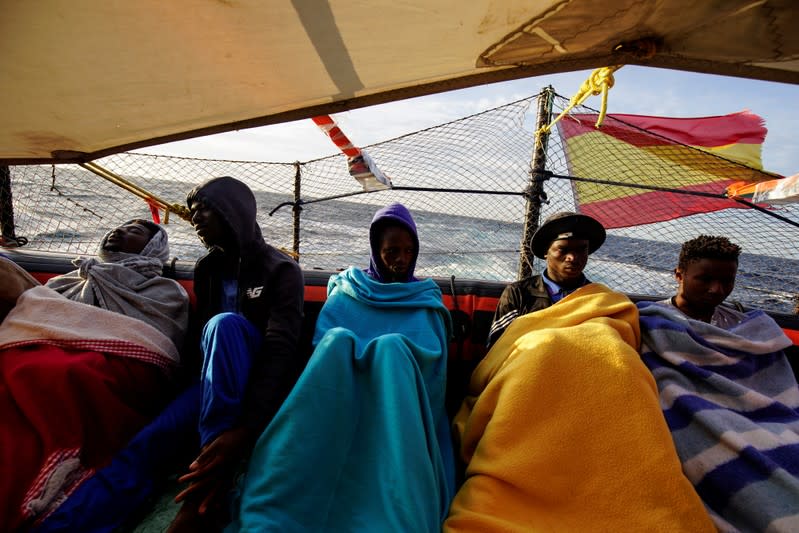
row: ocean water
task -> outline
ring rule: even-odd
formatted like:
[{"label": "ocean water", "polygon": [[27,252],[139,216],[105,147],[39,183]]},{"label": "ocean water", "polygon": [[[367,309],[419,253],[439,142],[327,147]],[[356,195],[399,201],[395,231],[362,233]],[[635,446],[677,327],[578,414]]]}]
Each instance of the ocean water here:
[{"label": "ocean water", "polygon": [[[431,198],[391,191],[350,200],[332,200],[304,205],[301,212],[299,237],[300,263],[305,269],[338,270],[352,266],[367,267],[369,257],[368,228],[374,211],[392,201],[403,201],[411,210],[417,223],[421,244],[416,275],[507,282],[515,280],[519,269],[519,251],[523,228],[520,222],[497,220],[495,211],[486,211],[488,216],[463,216],[439,212]],[[62,179],[59,190],[54,191],[46,175],[12,175],[17,233],[29,239],[28,249],[58,252],[75,256],[92,254],[106,230],[130,218],[150,216],[149,210],[141,201],[111,186],[85,186],[85,177],[79,186]],[[605,244],[591,256],[586,272],[589,278],[628,293],[664,297],[672,295],[676,287],[673,272],[679,252],[679,234],[659,232],[647,237],[636,236],[636,230],[610,230]],[[794,233],[789,233],[784,251],[771,245],[768,253],[750,253],[751,245],[745,246],[740,261],[736,287],[730,298],[749,306],[787,313],[792,312],[799,289],[799,259],[795,258],[797,243]],[[291,201],[291,195],[256,190],[260,223],[267,241],[278,247],[292,250],[295,231],[291,206],[283,207],[270,216],[269,212],[282,203]],[[205,252],[189,224],[173,214],[167,227],[172,255],[183,261],[194,261]],[[150,180],[145,184],[164,198],[181,201],[194,184],[175,180]],[[508,200],[506,219],[519,219],[524,205],[516,198]],[[543,261],[536,259],[532,266],[534,273],[544,269]],[[735,243],[740,241],[734,233],[728,235]],[[784,231],[774,223],[775,232]]]}]

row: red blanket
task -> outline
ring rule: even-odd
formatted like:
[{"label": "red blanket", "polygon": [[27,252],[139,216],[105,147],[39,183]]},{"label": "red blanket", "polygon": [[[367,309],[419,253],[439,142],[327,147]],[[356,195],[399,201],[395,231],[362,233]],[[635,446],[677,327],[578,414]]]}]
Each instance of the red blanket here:
[{"label": "red blanket", "polygon": [[56,507],[84,480],[105,464],[159,409],[168,390],[163,372],[155,366],[135,359],[46,345],[29,345],[0,350],[0,473],[0,531],[10,531],[25,521],[40,517]]},{"label": "red blanket", "polygon": [[23,292],[13,309],[0,325],[0,495],[0,531],[7,531],[45,517],[87,478],[104,465],[156,414],[171,392],[168,377],[177,362],[177,351],[172,341],[153,327],[139,320],[69,300],[44,287],[36,287]]}]

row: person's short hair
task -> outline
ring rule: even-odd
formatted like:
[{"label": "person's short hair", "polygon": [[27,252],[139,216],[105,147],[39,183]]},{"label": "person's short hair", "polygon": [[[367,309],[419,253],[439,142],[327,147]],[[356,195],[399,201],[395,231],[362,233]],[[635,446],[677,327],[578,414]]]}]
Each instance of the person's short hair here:
[{"label": "person's short hair", "polygon": [[731,242],[728,238],[720,236],[701,235],[682,244],[678,262],[678,268],[682,270],[686,269],[689,263],[703,259],[711,259],[726,260],[738,262],[739,256],[741,251],[741,247]]}]

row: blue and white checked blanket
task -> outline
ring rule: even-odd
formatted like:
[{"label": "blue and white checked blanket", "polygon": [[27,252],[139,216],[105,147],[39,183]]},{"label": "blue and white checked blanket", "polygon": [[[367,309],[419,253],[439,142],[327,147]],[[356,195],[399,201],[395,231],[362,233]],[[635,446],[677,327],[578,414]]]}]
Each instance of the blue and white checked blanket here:
[{"label": "blue and white checked blanket", "polygon": [[769,316],[759,310],[746,313],[741,323],[728,330],[688,318],[675,308],[652,302],[639,303],[642,340],[641,357],[656,379],[662,408],[681,460],[684,473],[694,485],[719,529],[723,531],[799,531],[799,388],[783,350],[792,343]]}]

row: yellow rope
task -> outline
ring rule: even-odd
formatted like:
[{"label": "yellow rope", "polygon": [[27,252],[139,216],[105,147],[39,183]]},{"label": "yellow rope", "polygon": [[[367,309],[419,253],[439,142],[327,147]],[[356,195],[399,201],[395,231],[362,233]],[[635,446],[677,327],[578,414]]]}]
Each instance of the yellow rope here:
[{"label": "yellow rope", "polygon": [[[165,210],[164,224],[168,224],[170,212],[174,212],[186,221],[191,222],[191,216],[188,207],[181,204],[174,203],[170,204],[143,188],[93,162],[80,163],[80,166],[113,183],[125,190]],[[299,260],[299,254],[282,247],[279,250],[295,260]]]},{"label": "yellow rope", "polygon": [[602,127],[601,126],[606,114],[608,90],[615,84],[613,73],[624,65],[615,65],[617,66],[604,67],[594,70],[586,81],[584,81],[577,93],[571,99],[568,105],[551,123],[540,128],[536,133],[537,137],[543,134],[548,134],[553,126],[566,115],[575,107],[582,104],[587,98],[593,95],[602,95],[601,109],[596,122],[596,128]]},{"label": "yellow rope", "polygon": [[280,247],[279,250],[280,251],[295,260],[295,261],[299,259],[300,255],[300,254],[291,250],[285,249],[287,248]]},{"label": "yellow rope", "polygon": [[189,210],[187,206],[175,203],[169,203],[143,188],[93,162],[80,163],[80,166],[113,183],[150,203],[162,208],[165,212],[164,224],[168,223],[170,212],[173,212],[190,223],[191,219]]}]

